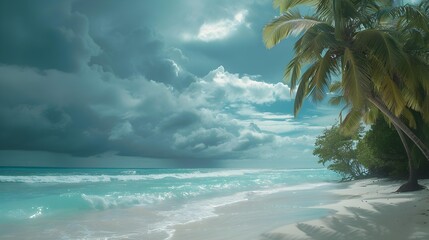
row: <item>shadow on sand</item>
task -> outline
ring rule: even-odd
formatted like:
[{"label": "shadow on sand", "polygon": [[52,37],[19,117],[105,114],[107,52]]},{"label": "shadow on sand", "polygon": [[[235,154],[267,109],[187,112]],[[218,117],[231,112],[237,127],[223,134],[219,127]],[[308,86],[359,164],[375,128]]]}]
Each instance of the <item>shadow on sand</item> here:
[{"label": "shadow on sand", "polygon": [[[293,234],[275,233],[266,233],[261,236],[261,240],[306,240],[310,239],[319,240],[380,240],[388,239],[388,240],[425,239],[429,239],[428,229],[429,227],[429,205],[423,210],[417,210],[414,202],[407,202],[396,204],[370,204],[374,210],[369,210],[352,207],[347,208],[348,214],[332,216],[322,219],[322,225],[312,225],[304,223],[300,223],[295,226],[305,235],[295,236]],[[413,214],[401,214],[408,210],[413,211]],[[414,216],[413,219],[404,219],[404,216]]]}]

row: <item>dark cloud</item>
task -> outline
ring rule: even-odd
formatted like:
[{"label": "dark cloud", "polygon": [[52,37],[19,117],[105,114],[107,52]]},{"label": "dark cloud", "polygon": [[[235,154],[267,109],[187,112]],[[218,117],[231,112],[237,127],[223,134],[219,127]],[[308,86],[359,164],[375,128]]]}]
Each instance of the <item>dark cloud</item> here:
[{"label": "dark cloud", "polygon": [[[109,150],[109,146],[106,141],[107,119],[101,120],[88,109],[74,109],[70,108],[60,109],[56,107],[46,107],[26,105],[21,105],[13,108],[1,108],[0,113],[1,118],[0,125],[1,136],[0,139],[0,148],[3,150],[30,150],[66,153],[77,156],[88,156]],[[14,121],[6,121],[10,119]]]},{"label": "dark cloud", "polygon": [[[106,69],[122,77],[128,77],[134,74],[144,74],[147,78],[175,85],[178,84],[185,85],[195,80],[185,76],[176,76],[176,68],[173,61],[188,71],[201,77],[221,65],[233,72],[247,73],[253,75],[261,75],[265,81],[274,82],[282,81],[282,70],[293,54],[290,49],[294,39],[287,40],[274,50],[268,51],[265,47],[262,40],[262,27],[279,12],[272,7],[270,2],[256,0],[236,1],[232,4],[227,0],[215,1],[202,0],[197,2],[186,0],[182,1],[150,0],[144,2],[131,0],[126,4],[116,1],[78,1],[73,4],[75,10],[84,14],[91,22],[90,29],[91,35],[104,52],[92,58],[92,62],[102,65]],[[183,36],[187,34],[195,38],[201,26],[206,23],[214,23],[224,20],[234,19],[234,15],[242,11],[246,12],[243,22],[232,35],[224,40],[205,42],[195,39],[185,40]],[[178,58],[173,49],[177,49],[182,52]]]},{"label": "dark cloud", "polygon": [[91,59],[91,64],[97,64],[102,66],[104,70],[113,72],[118,76],[124,78],[143,74],[150,79],[158,80],[170,80],[176,77],[172,63],[163,58],[165,54],[163,53],[164,47],[163,42],[159,40],[151,30],[147,28],[131,29],[121,29],[111,29],[103,33],[103,35],[95,38],[96,41],[102,49],[102,53],[96,56]]},{"label": "dark cloud", "polygon": [[[150,159],[151,165],[157,160],[165,166],[220,166],[221,160],[270,158],[281,159],[289,150],[282,145],[292,142],[284,133],[304,131],[308,126],[297,122],[275,122],[266,117],[279,118],[284,112],[276,103],[290,101],[289,87],[281,83],[272,84],[276,72],[281,69],[289,53],[278,51],[266,51],[262,43],[260,31],[266,19],[270,19],[273,12],[271,4],[261,0],[244,1],[210,1],[130,0],[126,2],[109,0],[76,1],[4,1],[0,0],[0,120],[0,156],[17,156],[20,151],[34,153],[41,158],[49,155],[46,164],[53,164],[55,157],[79,161],[92,161],[84,166],[102,162],[98,158],[109,159],[109,166],[116,166],[113,159]],[[226,38],[214,40],[198,39],[198,32],[203,24],[223,27],[228,26],[234,30]],[[309,145],[309,137],[295,140],[302,148]],[[269,114],[263,113],[274,109],[276,113]],[[185,39],[184,34],[190,34],[190,39]]]},{"label": "dark cloud", "polygon": [[[278,86],[256,82],[248,77],[241,78],[237,75],[228,73],[223,69],[219,69],[189,86],[185,91],[179,92],[165,84],[148,80],[142,77],[130,80],[119,78],[98,68],[85,68],[81,72],[73,74],[52,70],[42,72],[29,68],[2,66],[0,70],[1,79],[0,84],[0,150],[35,150],[70,154],[74,156],[91,156],[113,151],[122,156],[135,156],[170,159],[209,159],[230,158],[240,152],[274,141],[271,135],[262,134],[260,129],[254,125],[249,128],[238,121],[223,107],[243,100],[228,89],[236,82],[235,89],[250,102],[269,102],[282,97],[276,95]],[[240,91],[238,90],[256,87],[261,91]],[[217,73],[222,74],[222,81],[215,80]],[[223,97],[219,98],[218,93],[223,90]]]},{"label": "dark cloud", "polygon": [[24,0],[22,1],[0,1],[0,47],[0,62],[4,64],[11,64],[25,66],[36,67],[40,69],[56,69],[67,72],[75,72],[84,64],[88,61],[90,57],[98,53],[99,49],[88,34],[88,22],[85,16],[76,12],[72,12],[71,8],[70,1],[60,1],[46,0],[38,1]]},{"label": "dark cloud", "polygon": [[164,10],[166,5],[171,2],[143,1],[128,1],[126,5],[117,1],[76,1],[73,5],[74,9],[86,15],[91,22],[90,33],[94,40],[102,51],[97,55],[91,58],[90,65],[100,65],[104,71],[112,72],[119,77],[124,78],[143,76],[148,79],[168,84],[178,88],[185,87],[195,80],[193,74],[182,70],[179,65],[183,58],[180,49],[167,47],[164,40],[153,25],[154,18],[158,19],[159,17],[154,16],[155,9]]},{"label": "dark cloud", "polygon": [[200,122],[201,121],[200,117],[197,113],[193,112],[183,111],[185,112],[180,112],[176,114],[173,114],[167,118],[162,120],[159,125],[160,132],[161,131],[175,131],[179,129],[182,129],[190,127]]}]

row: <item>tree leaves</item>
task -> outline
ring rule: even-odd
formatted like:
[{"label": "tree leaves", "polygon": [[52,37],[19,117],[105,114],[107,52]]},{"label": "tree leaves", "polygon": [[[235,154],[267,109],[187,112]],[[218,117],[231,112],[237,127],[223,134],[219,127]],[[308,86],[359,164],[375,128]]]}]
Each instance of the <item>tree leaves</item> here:
[{"label": "tree leaves", "polygon": [[[419,111],[429,123],[429,79],[429,12],[429,4],[423,3],[419,6],[406,6],[392,7],[391,2],[380,0],[366,0],[362,1],[348,0],[274,0],[274,6],[279,8],[282,15],[266,25],[263,31],[263,40],[268,49],[291,35],[300,35],[294,46],[295,56],[285,69],[285,79],[290,78],[292,92],[297,86],[294,108],[295,116],[299,111],[305,98],[310,96],[313,101],[318,102],[325,98],[327,91],[335,86],[335,92],[340,95],[329,100],[334,104],[344,104],[348,113],[341,125],[344,132],[353,132],[364,117],[367,123],[374,121],[378,114],[376,108],[383,108],[383,112],[403,127],[402,122],[396,120],[401,118],[411,126],[416,125],[410,110]],[[316,12],[311,16],[302,16],[297,9],[301,4],[308,4],[315,7]],[[376,107],[370,99],[374,97],[381,100]],[[330,82],[333,76],[341,76],[341,81]],[[417,145],[418,139],[409,135]]]},{"label": "tree leaves", "polygon": [[267,48],[272,48],[282,40],[287,37],[291,35],[297,35],[307,30],[314,25],[322,23],[319,19],[312,17],[307,17],[301,16],[300,12],[294,11],[290,11],[292,12],[287,12],[281,16],[275,19],[270,23],[265,26],[263,30],[263,39],[265,44]]},{"label": "tree leaves", "polygon": [[347,136],[342,134],[339,126],[335,125],[330,128],[324,130],[323,134],[322,134],[316,138],[315,147],[313,154],[319,158],[319,163],[323,164],[328,166],[328,168],[342,175],[344,179],[351,179],[355,178],[360,177],[366,173],[361,166],[357,161],[357,151],[355,142],[359,137],[356,131],[353,136],[352,134]]}]

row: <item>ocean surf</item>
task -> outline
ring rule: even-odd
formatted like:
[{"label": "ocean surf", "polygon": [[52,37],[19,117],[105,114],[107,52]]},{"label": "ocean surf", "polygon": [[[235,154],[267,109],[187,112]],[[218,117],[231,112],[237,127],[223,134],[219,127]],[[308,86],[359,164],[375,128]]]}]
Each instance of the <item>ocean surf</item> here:
[{"label": "ocean surf", "polygon": [[[318,217],[326,212],[308,207],[332,201],[328,196],[314,198],[326,190],[335,187],[335,182],[339,179],[337,175],[325,169],[306,169],[284,170],[258,169],[85,169],[1,168],[0,173],[0,190],[2,194],[0,201],[0,239],[155,239],[176,239],[176,230],[185,226],[219,220],[235,211],[233,216],[228,217],[229,224],[247,225],[250,233],[259,224],[250,218],[267,218],[267,228],[269,221],[283,223],[304,218]],[[255,208],[255,203],[259,211],[242,209],[245,205]],[[223,211],[229,208],[228,212]]]}]

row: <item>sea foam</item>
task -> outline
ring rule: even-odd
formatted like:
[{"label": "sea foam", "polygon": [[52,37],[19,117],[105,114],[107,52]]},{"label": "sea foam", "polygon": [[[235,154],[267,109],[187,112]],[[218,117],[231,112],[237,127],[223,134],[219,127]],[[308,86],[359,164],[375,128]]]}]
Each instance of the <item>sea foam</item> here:
[{"label": "sea foam", "polygon": [[165,216],[166,220],[149,226],[149,232],[164,232],[169,236],[165,239],[170,239],[174,236],[175,226],[180,225],[187,224],[218,216],[216,212],[217,208],[247,201],[252,198],[283,192],[309,190],[325,186],[331,185],[331,183],[315,183],[313,184],[302,184],[294,186],[278,187],[254,191],[245,191],[226,196],[191,202],[182,206],[182,208],[176,210],[160,212],[160,215]]},{"label": "sea foam", "polygon": [[105,209],[122,207],[139,206],[145,206],[164,201],[170,199],[177,197],[174,193],[170,192],[164,192],[166,193],[152,194],[120,194],[98,195],[93,195],[81,194],[81,198],[87,202],[91,208],[98,209]]},{"label": "sea foam", "polygon": [[262,172],[267,170],[224,170],[222,171],[206,172],[196,171],[188,173],[175,173],[153,174],[143,174],[137,175],[135,171],[122,171],[127,175],[48,175],[40,176],[36,175],[30,176],[0,176],[0,182],[21,183],[81,183],[100,182],[123,181],[157,180],[168,178],[182,179],[205,178],[209,178],[230,177]]}]

